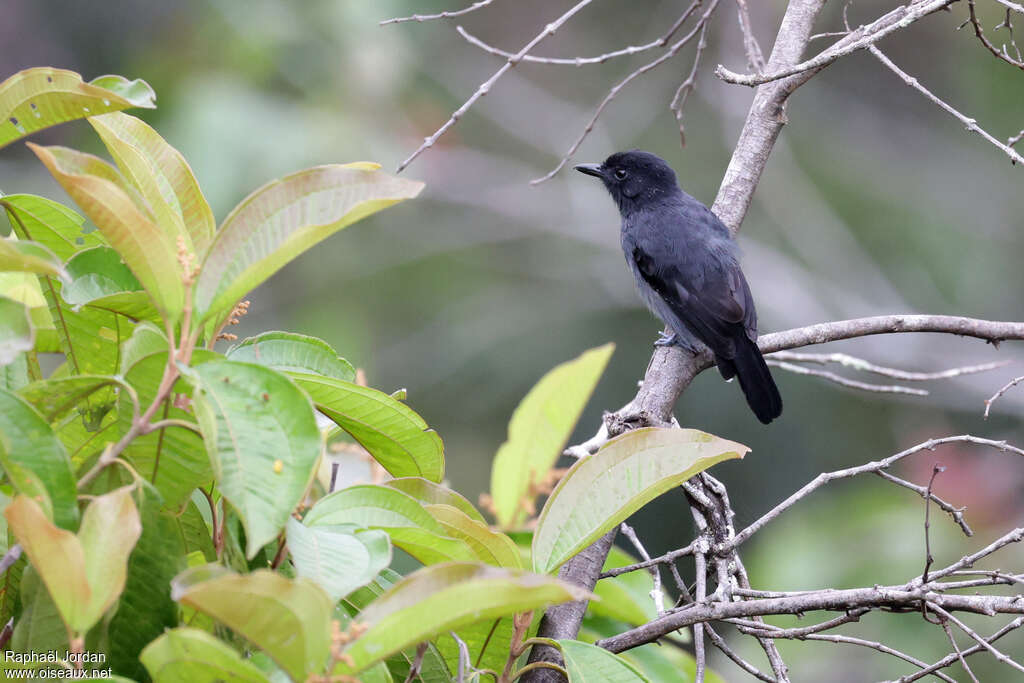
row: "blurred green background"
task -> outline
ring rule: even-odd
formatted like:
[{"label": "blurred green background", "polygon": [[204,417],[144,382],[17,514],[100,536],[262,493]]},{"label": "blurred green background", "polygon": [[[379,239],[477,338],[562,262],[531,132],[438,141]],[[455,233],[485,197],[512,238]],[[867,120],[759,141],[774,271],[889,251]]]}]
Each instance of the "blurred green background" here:
[{"label": "blurred green background", "polygon": [[[610,86],[658,52],[586,67],[522,64],[505,76],[443,139],[404,173],[428,183],[422,198],[388,210],[330,239],[256,291],[238,335],[283,328],[325,338],[387,392],[407,386],[409,401],[445,439],[451,485],[473,499],[488,486],[490,462],[518,399],[550,367],[609,340],[619,347],[576,434],[581,440],[594,432],[604,410],[616,410],[634,394],[659,327],[637,298],[618,245],[618,215],[599,184],[566,170],[538,188],[526,184],[556,164]],[[106,73],[145,78],[158,93],[158,110],[139,112],[188,158],[219,220],[254,187],[313,164],[373,159],[392,169],[503,63],[460,39],[454,25],[513,52],[573,4],[567,0],[500,2],[455,21],[377,26],[390,16],[463,7],[458,2],[221,0],[149,1],[5,0],[0,28],[0,75],[43,64],[73,69],[88,79]],[[741,234],[745,265],[765,332],[833,319],[898,312],[946,313],[1005,320],[1024,319],[1024,217],[1020,168],[902,83],[865,52],[831,66],[798,92]],[[775,369],[786,406],[784,417],[766,429],[750,415],[737,388],[705,372],[677,405],[679,422],[751,445],[748,458],[715,468],[728,485],[741,527],[817,474],[883,457],[927,438],[967,432],[1019,442],[1024,390],[1006,395],[983,422],[983,400],[1021,371],[1024,348],[935,335],[896,335],[831,345],[881,364],[930,371],[1005,358],[1015,364],[981,375],[928,383],[928,398],[861,393]],[[794,589],[907,581],[923,566],[923,500],[878,478],[833,484],[759,534],[745,554],[755,588]],[[668,158],[688,192],[711,204],[753,93],[713,78],[715,64],[746,71],[734,3],[722,2],[712,28],[697,90],[687,105],[685,149],[667,103],[690,68],[693,47],[629,86],[609,108],[574,160],[599,161],[613,151],[640,146]],[[1002,140],[1024,127],[1024,81],[1019,71],[990,57],[960,25],[967,8],[959,4],[880,44],[895,62]],[[977,533],[968,540],[940,512],[933,516],[933,551],[941,567],[1024,520],[1024,463],[1005,454],[952,445],[901,464],[896,473],[924,485],[936,461],[947,466],[934,489],[966,512]],[[687,2],[595,2],[534,52],[550,56],[589,56],[659,37]],[[907,673],[909,664],[845,645],[783,642],[781,647],[798,680],[863,681]],[[847,631],[891,643],[931,662],[950,650],[942,631],[913,615],[869,615]],[[692,535],[690,516],[681,496],[670,493],[633,520],[653,554],[684,545]],[[0,155],[0,188],[67,199],[22,144]],[[87,123],[77,122],[37,134],[36,141],[102,150]],[[755,30],[767,52],[785,2],[751,3]],[[866,23],[893,5],[871,0],[851,7],[851,24]],[[1009,680],[1009,670],[978,656],[971,663],[981,680]],[[840,30],[842,5],[829,3],[817,30]],[[1004,652],[1024,654],[1024,637],[1017,632],[1000,642]],[[729,680],[746,680],[729,662],[713,661]],[[1002,19],[997,9],[983,6],[986,28]],[[993,564],[1021,568],[1020,550]],[[744,642],[740,650],[761,663],[760,651]],[[973,620],[987,634],[996,626]]]}]

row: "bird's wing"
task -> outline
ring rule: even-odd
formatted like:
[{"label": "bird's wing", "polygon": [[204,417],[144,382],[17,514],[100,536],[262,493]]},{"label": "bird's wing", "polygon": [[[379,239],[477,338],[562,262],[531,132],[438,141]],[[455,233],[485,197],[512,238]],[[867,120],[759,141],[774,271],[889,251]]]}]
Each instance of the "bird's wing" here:
[{"label": "bird's wing", "polygon": [[642,245],[634,244],[631,256],[641,277],[665,302],[680,321],[717,356],[732,358],[735,353],[735,340],[737,333],[756,334],[756,316],[749,288],[737,264],[719,259],[706,259],[703,264],[678,260],[672,263],[660,263],[644,250]]}]

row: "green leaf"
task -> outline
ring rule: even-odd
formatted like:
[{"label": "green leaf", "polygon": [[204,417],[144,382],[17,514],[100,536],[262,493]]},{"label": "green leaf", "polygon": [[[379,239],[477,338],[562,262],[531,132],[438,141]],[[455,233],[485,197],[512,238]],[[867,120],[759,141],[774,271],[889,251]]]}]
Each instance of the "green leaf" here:
[{"label": "green leaf", "polygon": [[522,502],[530,496],[531,489],[544,480],[562,452],[614,350],[614,344],[608,344],[585,352],[577,358],[557,366],[546,374],[527,394],[514,412],[509,424],[508,438],[499,449],[493,461],[491,479],[491,494],[499,524],[505,528],[516,528],[522,525],[527,516]]},{"label": "green leaf", "polygon": [[178,573],[185,568],[185,547],[175,517],[169,512],[162,509],[155,495],[146,495],[141,502],[142,533],[128,561],[127,579],[117,610],[109,624],[108,664],[115,672],[137,680],[145,679],[145,670],[139,662],[140,653],[149,643],[179,622],[179,607],[170,597],[171,582]]},{"label": "green leaf", "polygon": [[44,275],[66,277],[61,262],[53,252],[44,246],[34,242],[22,241],[12,238],[0,238],[0,271],[10,271],[29,272]]},{"label": "green leaf", "polygon": [[124,342],[121,351],[121,358],[120,370],[123,375],[145,356],[161,352],[166,352],[169,346],[166,334],[158,327],[150,322],[140,322],[134,329],[130,338]]},{"label": "green leaf", "polygon": [[553,604],[589,598],[589,592],[554,578],[517,570],[503,569],[476,563],[447,563],[420,569],[396,585],[366,608],[359,616],[358,621],[368,627],[365,633],[345,649],[355,666],[340,665],[341,672],[357,672],[409,646],[465,625],[539,608]]},{"label": "green leaf", "polygon": [[[157,488],[163,498],[165,506],[177,510],[197,486],[207,483],[213,478],[213,471],[202,438],[191,430],[172,425],[138,437],[129,444],[123,455],[137,470]],[[133,364],[125,374],[125,380],[135,388],[141,405],[147,406],[154,400],[167,363],[168,352],[164,350],[143,357]],[[122,436],[131,428],[133,411],[127,392],[121,392],[117,413],[119,431]],[[167,401],[157,412],[156,419],[175,419],[195,423],[195,415],[173,406],[173,401]],[[197,348],[193,353],[191,363],[193,367],[222,357],[218,354]],[[192,393],[192,387],[180,378],[173,388],[171,396],[189,397]]]},{"label": "green leaf", "polygon": [[337,424],[361,444],[388,472],[397,477],[418,476],[439,483],[444,477],[444,451],[441,439],[418,414],[404,404],[382,392],[338,379],[307,374],[289,373],[290,377],[311,397],[317,409]]},{"label": "green leaf", "polygon": [[224,360],[208,362],[195,368],[193,382],[197,388],[193,397],[195,411],[221,492],[238,512],[245,527],[247,544],[246,555],[251,559],[261,547],[275,538],[304,494],[314,474],[321,450],[320,436],[309,399],[286,377],[266,367]]},{"label": "green leaf", "polygon": [[35,331],[32,325],[29,310],[24,304],[4,296],[0,296],[0,366],[5,366],[12,363],[21,354],[32,350],[35,342]]},{"label": "green leaf", "polygon": [[398,202],[418,195],[424,184],[383,173],[376,164],[356,163],[314,167],[271,182],[248,196],[225,219],[206,256],[196,285],[195,304],[201,318],[222,318],[243,296],[266,280],[284,265],[319,242],[352,223]]},{"label": "green leaf", "polygon": [[532,546],[534,570],[549,574],[592,542],[658,496],[724,459],[742,458],[750,448],[694,429],[645,428],[625,433],[608,442],[594,455],[577,461],[554,489],[540,515]]},{"label": "green leaf", "polygon": [[97,231],[83,232],[84,218],[71,209],[57,202],[39,196],[27,194],[13,194],[0,197],[0,206],[4,207],[14,231],[20,239],[35,241],[51,250],[62,262],[67,261],[77,250],[104,245],[101,235]]},{"label": "green leaf", "polygon": [[78,535],[59,529],[47,520],[40,506],[30,498],[19,494],[4,512],[9,525],[35,569],[39,573],[68,628],[77,633],[84,633],[107,611],[120,595],[125,585],[127,559],[142,530],[138,513],[130,494],[129,486],[95,498],[86,509]]},{"label": "green leaf", "polygon": [[476,555],[464,541],[448,536],[442,526],[414,499],[399,491],[382,486],[356,485],[330,494],[319,500],[305,517],[304,524],[310,527],[345,525],[353,525],[386,531],[394,544],[425,564],[430,564],[452,560],[476,560]]},{"label": "green leaf", "polygon": [[148,295],[130,269],[124,264],[116,251],[104,246],[80,251],[67,262],[66,266],[70,281],[61,288],[61,296],[66,303],[73,307],[87,305],[112,311],[136,320],[159,321],[159,316]]},{"label": "green leaf", "polygon": [[172,147],[154,130],[138,118],[119,112],[115,112],[89,119],[123,173],[139,191],[160,227],[173,238],[182,237],[195,254],[202,255],[213,237],[216,227],[212,211],[201,191],[192,170],[179,151]]},{"label": "green leaf", "polygon": [[378,530],[331,526],[308,527],[293,518],[287,522],[287,543],[297,575],[313,580],[325,590],[334,603],[358,588],[371,582],[379,572],[390,564],[392,557],[390,541],[386,533]]},{"label": "green leaf", "polygon": [[449,488],[420,477],[406,477],[393,479],[382,483],[382,485],[399,490],[415,498],[424,504],[438,504],[449,505],[458,509],[474,520],[486,524],[486,520],[466,498]]},{"label": "green leaf", "polygon": [[491,565],[515,569],[523,569],[522,559],[514,542],[507,536],[500,532],[491,531],[486,524],[472,519],[460,510],[449,505],[439,504],[429,504],[424,506],[427,511],[442,527],[449,536],[463,540],[474,552],[477,559]]},{"label": "green leaf", "polygon": [[44,147],[27,143],[54,177],[96,225],[111,247],[115,249],[148,293],[157,309],[172,323],[178,322],[184,303],[184,284],[176,246],[172,237],[160,229],[136,204],[131,196],[110,179],[77,170],[79,153],[64,148]]},{"label": "green leaf", "polygon": [[638,670],[622,658],[597,646],[575,640],[558,640],[563,656],[568,674],[569,683],[644,683],[650,680]]},{"label": "green leaf", "polygon": [[227,351],[226,356],[232,360],[254,363],[283,371],[315,374],[351,382],[355,379],[355,370],[349,362],[338,356],[332,347],[324,341],[314,337],[286,332],[271,331],[245,339]]},{"label": "green leaf", "polygon": [[288,579],[269,570],[261,569],[246,575],[236,575],[216,565],[188,569],[174,580],[172,598],[220,621],[261,648],[296,681],[304,681],[309,673],[320,671],[325,665],[330,647],[330,625],[333,604],[323,589],[306,578]]},{"label": "green leaf", "polygon": [[67,628],[62,620],[59,612],[37,571],[29,564],[25,569],[20,585],[21,613],[15,621],[15,626],[10,643],[10,649],[16,652],[45,652],[53,650],[64,652],[68,646]]},{"label": "green leaf", "polygon": [[83,81],[80,75],[75,72],[47,67],[37,67],[18,72],[0,84],[0,147],[41,129],[67,121],[132,107],[154,108],[155,96],[151,88],[142,80],[130,82],[119,76],[103,76],[90,84]]},{"label": "green leaf", "polygon": [[75,375],[67,377],[34,382],[19,390],[18,395],[33,406],[41,415],[46,422],[51,423],[64,416],[92,394],[106,387],[124,385],[124,381],[114,376],[92,375]]},{"label": "green leaf", "polygon": [[140,659],[155,683],[218,683],[229,681],[236,683],[265,683],[270,680],[255,666],[241,657],[234,649],[207,632],[193,628],[181,627],[168,631],[148,645],[141,653]]},{"label": "green leaf", "polygon": [[16,491],[31,495],[38,495],[38,484],[42,484],[52,504],[53,519],[58,526],[65,529],[76,529],[78,522],[77,489],[69,457],[45,419],[32,407],[16,395],[6,390],[0,390],[0,461]]},{"label": "green leaf", "polygon": [[[652,596],[654,588],[652,577],[647,571],[635,571],[600,580],[593,591],[601,599],[589,605],[588,609],[593,615],[611,618],[633,626],[638,626],[654,619],[658,616]],[[602,571],[635,564],[638,560],[613,545],[606,559]],[[666,594],[665,599],[666,603],[671,602]]]}]

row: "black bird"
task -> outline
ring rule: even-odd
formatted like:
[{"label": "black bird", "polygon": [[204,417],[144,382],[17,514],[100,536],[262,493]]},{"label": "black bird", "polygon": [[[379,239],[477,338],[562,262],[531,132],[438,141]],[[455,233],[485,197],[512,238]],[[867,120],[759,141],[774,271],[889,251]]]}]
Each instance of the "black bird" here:
[{"label": "black bird", "polygon": [[600,178],[618,206],[621,216],[621,243],[638,288],[647,305],[674,332],[654,342],[658,345],[677,344],[695,354],[709,347],[722,376],[727,380],[736,376],[751,409],[762,423],[767,424],[782,413],[782,399],[757,344],[757,325],[754,301],[739,264],[738,248],[728,229],[712,211],[678,187],[674,171],[664,160],[648,152],[630,151],[613,154],[601,164],[575,165],[577,171]]}]

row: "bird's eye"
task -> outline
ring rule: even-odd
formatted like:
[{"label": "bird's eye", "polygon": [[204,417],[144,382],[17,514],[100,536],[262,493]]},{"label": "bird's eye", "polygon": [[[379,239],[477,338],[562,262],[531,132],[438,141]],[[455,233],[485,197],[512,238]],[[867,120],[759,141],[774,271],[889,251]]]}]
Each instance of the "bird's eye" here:
[{"label": "bird's eye", "polygon": [[624,180],[627,176],[627,170],[620,168],[614,171],[614,175],[616,179],[620,180]]}]

